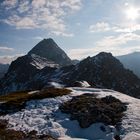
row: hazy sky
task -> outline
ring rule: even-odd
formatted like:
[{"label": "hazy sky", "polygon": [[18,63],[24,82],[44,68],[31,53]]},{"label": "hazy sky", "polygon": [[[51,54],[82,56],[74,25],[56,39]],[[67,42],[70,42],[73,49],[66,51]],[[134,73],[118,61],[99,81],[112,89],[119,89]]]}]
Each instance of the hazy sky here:
[{"label": "hazy sky", "polygon": [[71,58],[76,59],[74,58],[80,59],[88,56],[92,56],[102,51],[111,52],[115,55],[120,55],[130,53],[128,52],[140,51],[140,0],[0,0],[0,61],[6,62],[12,58],[20,55],[25,54],[37,43],[44,38],[53,38],[60,47],[66,51]]}]

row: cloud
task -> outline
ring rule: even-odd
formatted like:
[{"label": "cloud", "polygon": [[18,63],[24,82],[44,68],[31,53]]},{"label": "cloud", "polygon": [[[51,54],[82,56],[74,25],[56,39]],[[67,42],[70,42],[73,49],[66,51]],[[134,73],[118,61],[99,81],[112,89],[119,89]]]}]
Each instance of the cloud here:
[{"label": "cloud", "polygon": [[32,6],[36,9],[40,8],[41,7],[45,6],[46,2],[46,0],[33,0],[32,2]]},{"label": "cloud", "polygon": [[9,55],[4,56],[0,56],[0,63],[5,64],[9,64],[13,61],[17,59],[19,57],[25,55],[23,54],[18,54],[14,55],[11,55],[7,56]]},{"label": "cloud", "polygon": [[31,39],[39,40],[43,40],[44,38],[40,36],[36,36]]},{"label": "cloud", "polygon": [[129,53],[135,51],[140,51],[140,46],[136,46],[135,44],[136,42],[140,42],[140,35],[135,33],[137,32],[135,31],[140,31],[140,25],[136,23],[131,23],[115,25],[110,23],[104,22],[96,22],[98,23],[89,26],[89,30],[91,33],[104,32],[109,32],[107,33],[111,35],[106,36],[106,35],[101,39],[95,42],[93,48],[85,49],[72,50],[70,51],[70,55],[75,58],[77,57],[80,58],[84,58],[88,56],[88,55],[92,56],[98,53],[103,51],[108,52],[112,52],[114,56],[115,55],[121,55]]},{"label": "cloud", "polygon": [[79,59],[79,60],[87,57],[88,56],[94,56],[92,55],[96,54],[96,53],[94,48],[87,48],[89,49],[85,48],[81,49],[80,48],[78,49],[70,49],[68,52],[68,56],[69,54],[70,58],[75,59]]},{"label": "cloud", "polygon": [[16,26],[17,29],[30,29],[38,27],[37,26],[34,22],[34,20],[28,17],[25,17],[21,19],[19,16],[15,15],[14,15],[8,19],[4,19],[6,20],[4,22],[12,26]]},{"label": "cloud", "polygon": [[113,28],[115,32],[128,33],[132,33],[136,31],[140,31],[140,24],[132,24],[134,25],[129,24],[127,25],[125,25],[113,27]]},{"label": "cloud", "polygon": [[89,31],[92,32],[103,32],[111,30],[110,25],[108,23],[104,22],[99,22],[95,24],[89,26]]},{"label": "cloud", "polygon": [[59,35],[63,36],[68,37],[73,37],[75,35],[72,33],[66,33],[58,31],[54,31],[50,33],[52,34],[56,34],[54,35],[61,36]]},{"label": "cloud", "polygon": [[13,48],[5,47],[0,47],[0,53],[6,53],[13,52],[15,50]]},{"label": "cloud", "polygon": [[29,7],[30,2],[25,0],[26,1],[20,1],[20,5],[19,3],[18,6],[17,11],[22,14],[23,13],[28,12],[26,11],[30,10],[30,5]]},{"label": "cloud", "polygon": [[120,33],[132,33],[136,31],[139,31],[140,29],[140,25],[136,23],[134,24],[129,24],[129,23],[125,25],[121,24],[120,25],[116,25],[110,24],[106,22],[98,22],[95,24],[93,24],[89,26],[89,32],[93,33],[100,32],[106,32],[108,31]]},{"label": "cloud", "polygon": [[123,33],[125,34],[121,34],[117,36],[108,36],[103,38],[103,39],[96,42],[96,46],[102,47],[107,46],[108,47],[112,47],[113,45],[113,47],[122,45],[128,43],[129,41],[133,41],[140,40],[140,35],[139,35],[132,33]]},{"label": "cloud", "polygon": [[80,60],[85,58],[89,56],[92,56],[90,57],[97,55],[99,53],[104,51],[105,52],[111,52],[114,56],[118,56],[128,54],[134,52],[140,52],[140,47],[138,46],[130,46],[132,47],[128,47],[127,50],[124,46],[124,48],[118,47],[106,48],[108,47],[102,48],[98,48],[98,50],[95,46],[95,48],[81,49],[73,49],[69,50],[69,53],[68,53],[70,57],[70,58],[75,59],[76,59]]},{"label": "cloud", "polygon": [[[114,54],[112,55],[121,55],[136,51],[140,51],[140,46],[133,45],[129,46],[127,46],[127,42],[128,43],[131,41],[139,41],[140,39],[140,35],[132,33],[125,33],[115,36],[109,36],[102,38],[104,39],[99,40],[96,42],[95,43],[92,47],[91,49],[91,47],[80,49],[81,48],[77,49],[72,49],[68,51],[69,56],[73,59],[82,59],[88,56],[93,56],[100,52],[104,51],[105,52],[110,52]],[[123,47],[121,46],[124,45]]]},{"label": "cloud", "polygon": [[0,4],[3,6],[5,6],[6,10],[8,10],[16,7],[18,1],[16,0],[5,0]]},{"label": "cloud", "polygon": [[[1,3],[1,7],[3,8],[3,13],[6,15],[0,22],[2,22],[14,27],[17,29],[36,29],[34,28],[41,29],[45,29],[49,31],[51,33],[55,33],[56,35],[67,36],[72,36],[72,33],[69,33],[68,28],[68,26],[64,18],[69,16],[69,14],[72,14],[80,10],[82,6],[82,0],[36,0],[28,1],[30,0],[19,1],[21,0],[7,0]],[[16,11],[15,9],[16,7]]]}]

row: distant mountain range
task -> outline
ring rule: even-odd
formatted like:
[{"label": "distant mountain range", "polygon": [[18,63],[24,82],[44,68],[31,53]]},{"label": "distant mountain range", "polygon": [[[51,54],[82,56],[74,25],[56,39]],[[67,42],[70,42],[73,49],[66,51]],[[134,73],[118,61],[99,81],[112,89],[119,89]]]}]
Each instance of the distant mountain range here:
[{"label": "distant mountain range", "polygon": [[0,64],[0,78],[2,78],[7,71],[9,67],[9,64]]},{"label": "distant mountain range", "polygon": [[114,57],[109,53],[102,52],[97,55],[93,57],[88,57],[80,62],[76,61],[72,61],[62,49],[55,43],[53,39],[44,39],[35,46],[27,55],[20,57],[11,63],[7,73],[5,74],[4,78],[1,79],[0,84],[0,93],[3,94],[8,93],[13,91],[24,90],[35,90],[44,88],[48,86],[53,82],[66,86],[72,86],[74,82],[79,81],[86,81],[93,87],[99,87],[113,89],[135,97],[140,98],[140,80],[132,71],[125,69],[118,59]]},{"label": "distant mountain range", "polygon": [[131,53],[126,55],[118,56],[117,59],[119,59],[124,66],[126,68],[132,70],[140,79],[140,52],[133,52],[135,53]]}]

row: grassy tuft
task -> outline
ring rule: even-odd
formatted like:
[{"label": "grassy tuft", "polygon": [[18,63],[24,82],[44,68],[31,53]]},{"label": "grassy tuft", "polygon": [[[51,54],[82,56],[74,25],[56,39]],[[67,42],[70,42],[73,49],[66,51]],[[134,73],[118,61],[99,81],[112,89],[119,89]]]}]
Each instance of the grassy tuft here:
[{"label": "grassy tuft", "polygon": [[0,140],[57,140],[55,139],[49,135],[37,135],[37,132],[36,131],[32,131],[28,133],[25,134],[25,133],[21,131],[17,131],[12,129],[7,129],[8,122],[4,120],[0,120]]},{"label": "grassy tuft", "polygon": [[58,88],[46,88],[48,89],[44,89],[39,92],[35,94],[33,94],[29,97],[32,99],[39,99],[50,98],[54,98],[58,96],[61,96],[69,94],[71,91],[71,90],[63,88],[62,89]]},{"label": "grassy tuft", "polygon": [[[38,93],[29,94],[29,91],[25,91],[15,92],[5,95],[0,96],[0,102],[4,102],[0,104],[0,115],[5,115],[11,113],[13,113],[19,111],[24,108],[25,108],[26,104],[26,102],[32,100],[36,100],[48,98],[52,98],[54,97],[66,95],[70,93],[71,91],[71,90],[63,88],[64,89],[52,88],[48,88],[37,92]],[[37,133],[36,131],[32,131],[29,133],[25,133],[21,131],[17,131],[9,129],[7,129],[8,122],[4,120],[0,120],[0,140],[36,140],[55,140],[55,139],[48,135],[37,135]]]},{"label": "grassy tuft", "polygon": [[24,108],[25,108],[26,102],[32,100],[36,100],[48,98],[54,98],[54,97],[66,95],[70,93],[71,91],[71,90],[63,88],[62,89],[58,88],[49,88],[36,92],[38,93],[29,94],[29,91],[24,91],[16,92],[5,95],[0,96],[0,102],[4,102],[1,104],[0,105],[0,115],[4,115],[9,113],[13,113],[19,111]]}]

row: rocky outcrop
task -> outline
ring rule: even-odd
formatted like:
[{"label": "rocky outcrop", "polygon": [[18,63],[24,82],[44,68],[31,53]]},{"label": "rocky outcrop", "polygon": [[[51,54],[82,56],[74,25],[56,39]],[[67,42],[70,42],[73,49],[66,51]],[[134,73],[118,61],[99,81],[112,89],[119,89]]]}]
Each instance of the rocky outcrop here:
[{"label": "rocky outcrop", "polygon": [[140,79],[131,71],[124,68],[120,61],[113,57],[111,53],[107,53],[103,52],[93,57],[89,57],[85,59],[79,63],[75,66],[73,66],[61,69],[63,72],[58,78],[59,79],[68,85],[70,85],[75,81],[87,81],[90,85],[96,87],[94,86],[111,89],[130,95],[135,97],[140,98]]}]

